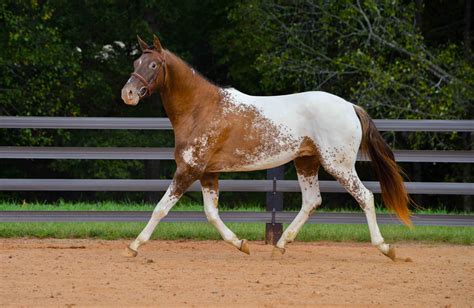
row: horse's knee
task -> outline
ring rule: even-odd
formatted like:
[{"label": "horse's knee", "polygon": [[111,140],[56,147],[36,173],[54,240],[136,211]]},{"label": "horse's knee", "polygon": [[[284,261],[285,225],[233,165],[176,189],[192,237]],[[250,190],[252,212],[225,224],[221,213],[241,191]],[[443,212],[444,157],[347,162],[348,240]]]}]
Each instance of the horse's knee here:
[{"label": "horse's knee", "polygon": [[317,195],[314,203],[315,207],[315,209],[321,205],[322,203],[322,198],[320,194],[318,192],[318,195]]},{"label": "horse's knee", "polygon": [[207,219],[209,223],[214,224],[218,221],[218,217],[215,215],[210,215],[212,216],[207,216]]},{"label": "horse's knee", "polygon": [[322,201],[320,194],[318,194],[315,198],[309,201],[305,202],[305,203],[303,206],[303,211],[309,216],[311,216],[317,208],[321,205]]},{"label": "horse's knee", "polygon": [[158,210],[154,210],[152,214],[152,218],[161,220],[161,219],[167,215],[168,211],[164,209],[156,209]]},{"label": "horse's knee", "polygon": [[311,216],[313,214],[317,207],[316,204],[310,204],[312,205],[305,206],[303,207],[303,211],[306,215]]},{"label": "horse's knee", "polygon": [[205,212],[208,222],[212,223],[212,224],[216,223],[219,219],[219,217],[217,211],[213,210],[206,210]]}]

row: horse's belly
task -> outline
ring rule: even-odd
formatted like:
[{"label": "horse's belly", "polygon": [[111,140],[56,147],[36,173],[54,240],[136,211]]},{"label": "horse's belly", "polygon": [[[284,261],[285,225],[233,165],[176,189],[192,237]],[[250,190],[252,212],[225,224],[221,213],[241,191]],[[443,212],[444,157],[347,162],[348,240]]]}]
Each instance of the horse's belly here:
[{"label": "horse's belly", "polygon": [[236,149],[237,155],[224,157],[217,157],[210,163],[206,169],[207,172],[230,172],[249,171],[262,170],[276,167],[284,164],[294,159],[297,155],[297,151],[293,150],[289,151],[283,151],[277,154],[259,153],[246,153],[248,154],[238,153],[238,149]]},{"label": "horse's belly", "polygon": [[294,159],[296,154],[290,153],[283,153],[277,156],[269,157],[257,161],[240,166],[235,166],[235,170],[228,170],[231,171],[251,171],[268,169],[276,167],[284,164]]}]

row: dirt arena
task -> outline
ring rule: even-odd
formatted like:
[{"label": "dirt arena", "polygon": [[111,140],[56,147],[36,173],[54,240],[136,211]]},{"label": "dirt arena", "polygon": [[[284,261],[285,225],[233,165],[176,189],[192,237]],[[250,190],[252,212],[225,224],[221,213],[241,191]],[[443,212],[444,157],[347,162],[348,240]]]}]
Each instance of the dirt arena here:
[{"label": "dirt arena", "polygon": [[410,257],[414,262],[393,262],[368,244],[308,243],[294,243],[289,246],[286,254],[276,259],[270,259],[272,247],[259,242],[251,242],[251,256],[245,255],[221,241],[153,241],[142,247],[139,256],[134,259],[125,258],[120,254],[129,241],[1,239],[0,252],[1,273],[0,278],[0,305],[195,305],[199,306],[220,305],[232,306],[253,305],[267,306],[286,305],[342,305],[449,306],[458,307],[474,305],[474,247],[439,245],[419,245],[400,243],[396,246],[401,257]]}]

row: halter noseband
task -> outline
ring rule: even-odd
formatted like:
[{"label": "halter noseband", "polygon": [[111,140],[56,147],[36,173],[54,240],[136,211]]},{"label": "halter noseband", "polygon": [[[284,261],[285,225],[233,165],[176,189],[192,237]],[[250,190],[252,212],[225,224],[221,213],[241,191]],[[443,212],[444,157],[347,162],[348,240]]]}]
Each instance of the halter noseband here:
[{"label": "halter noseband", "polygon": [[[165,76],[164,79],[166,76],[166,70],[164,66],[165,62],[165,58],[160,56],[158,57],[160,61],[160,67],[152,77],[150,81],[147,81],[144,77],[139,74],[135,72],[132,72],[131,75],[139,79],[144,86],[139,89],[138,96],[141,98],[151,95],[151,88],[153,84],[158,76],[160,72],[160,69],[163,68]],[[156,53],[155,51],[148,49],[143,51],[143,53]]]}]

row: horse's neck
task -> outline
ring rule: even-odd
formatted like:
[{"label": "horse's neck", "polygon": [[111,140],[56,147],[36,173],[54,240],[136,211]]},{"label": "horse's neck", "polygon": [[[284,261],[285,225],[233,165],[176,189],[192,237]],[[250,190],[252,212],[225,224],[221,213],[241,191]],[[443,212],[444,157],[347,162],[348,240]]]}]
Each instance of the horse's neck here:
[{"label": "horse's neck", "polygon": [[165,84],[160,93],[164,107],[175,131],[182,130],[186,127],[196,126],[196,122],[202,120],[203,110],[207,110],[220,99],[219,88],[209,82],[187,65],[186,63],[170,52],[166,51],[168,53],[166,59],[167,63],[166,70],[166,79]]}]

